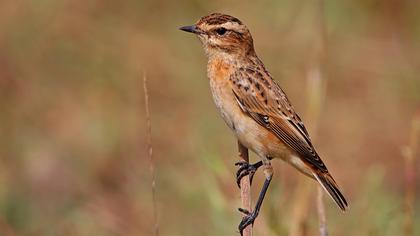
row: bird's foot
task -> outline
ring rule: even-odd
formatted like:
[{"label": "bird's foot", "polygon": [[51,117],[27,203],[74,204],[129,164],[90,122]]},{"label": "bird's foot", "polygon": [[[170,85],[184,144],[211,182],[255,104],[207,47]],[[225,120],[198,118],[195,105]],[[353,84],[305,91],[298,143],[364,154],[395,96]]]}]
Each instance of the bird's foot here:
[{"label": "bird's foot", "polygon": [[248,210],[241,208],[238,209],[238,210],[246,215],[242,218],[242,220],[239,225],[238,228],[240,232],[241,236],[243,235],[243,230],[249,225],[253,225],[256,218],[257,218],[258,214],[257,212],[249,212]]},{"label": "bird's foot", "polygon": [[239,168],[237,172],[236,173],[236,179],[238,187],[240,188],[240,182],[242,178],[248,175],[249,175],[251,185],[252,183],[253,177],[258,168],[262,165],[262,162],[260,161],[254,164],[248,164],[250,163],[243,161],[241,161],[234,164],[237,166],[239,166]]}]

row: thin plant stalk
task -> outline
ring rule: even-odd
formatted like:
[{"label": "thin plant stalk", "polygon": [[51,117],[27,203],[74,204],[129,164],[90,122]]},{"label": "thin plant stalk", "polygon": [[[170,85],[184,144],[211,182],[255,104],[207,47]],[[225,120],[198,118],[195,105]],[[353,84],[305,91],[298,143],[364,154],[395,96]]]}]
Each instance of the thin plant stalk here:
[{"label": "thin plant stalk", "polygon": [[[319,0],[315,2],[317,11],[315,23],[316,35],[314,42],[314,47],[307,71],[306,77],[307,83],[307,111],[306,115],[307,119],[311,121],[308,126],[311,131],[312,138],[316,136],[321,113],[322,107],[326,92],[326,84],[323,80],[322,69],[325,60],[326,50],[326,29],[324,19],[324,4],[323,0]],[[296,192],[297,195],[299,193],[304,194],[295,201],[292,218],[290,236],[298,236],[303,235],[305,230],[302,228],[306,225],[305,223],[309,206],[308,202],[310,197],[310,191],[311,186],[306,179],[300,178]],[[316,200],[317,212],[319,224],[319,231],[321,236],[328,236],[327,223],[323,198],[324,193],[322,188],[318,185]]]},{"label": "thin plant stalk", "polygon": [[413,228],[414,203],[415,199],[416,185],[416,168],[415,170],[416,162],[416,157],[418,154],[418,146],[420,131],[420,107],[412,122],[411,127],[411,131],[409,144],[403,151],[404,160],[405,164],[405,192],[404,215],[404,230],[405,236],[410,236],[414,235]]},{"label": "thin plant stalk", "polygon": [[155,167],[153,157],[152,139],[151,134],[151,121],[150,114],[149,101],[149,97],[147,85],[147,78],[145,74],[143,76],[143,84],[145,103],[146,120],[147,124],[147,142],[148,150],[149,164],[149,168],[151,176],[151,190],[152,192],[153,210],[154,230],[155,236],[159,236],[159,226],[157,210],[156,187],[156,180]]},{"label": "thin plant stalk", "polygon": [[[242,208],[247,210],[251,213],[251,188],[249,175],[247,175],[242,178],[240,182],[241,189],[241,196]],[[243,162],[249,163],[249,154],[248,149],[238,142],[238,146],[239,156],[240,161]],[[253,226],[254,225],[250,224],[243,231],[243,236],[252,236],[252,230]]]},{"label": "thin plant stalk", "polygon": [[320,186],[318,186],[317,190],[317,209],[319,225],[319,231],[321,236],[328,236],[328,232],[327,228],[326,219],[325,207],[323,199],[324,191]]},{"label": "thin plant stalk", "polygon": [[[323,83],[322,78],[321,70],[319,65],[313,67],[313,69],[309,71],[308,76],[308,84],[309,112],[312,116],[312,119],[318,124],[322,103],[324,99],[325,93],[325,83]],[[328,236],[327,223],[324,201],[323,202],[324,191],[320,185],[317,185],[317,194],[316,199],[317,211],[319,226],[319,230],[320,236]],[[315,124],[312,130],[316,133],[317,126]]]}]

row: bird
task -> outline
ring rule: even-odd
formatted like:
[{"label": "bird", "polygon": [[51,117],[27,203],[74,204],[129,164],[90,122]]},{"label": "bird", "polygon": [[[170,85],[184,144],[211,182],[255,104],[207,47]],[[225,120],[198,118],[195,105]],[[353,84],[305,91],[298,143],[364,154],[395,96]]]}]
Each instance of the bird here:
[{"label": "bird", "polygon": [[243,162],[236,163],[239,168],[236,175],[238,186],[241,178],[249,174],[251,180],[258,168],[263,167],[265,180],[254,209],[250,211],[238,209],[245,214],[238,227],[241,234],[248,225],[253,224],[259,213],[267,190],[270,184],[274,173],[271,161],[275,159],[280,159],[290,164],[303,174],[317,181],[343,212],[348,208],[348,204],[339,187],[316,151],[312,143],[307,129],[283,90],[273,78],[255,52],[252,35],[246,25],[236,17],[220,13],[213,13],[199,19],[195,24],[181,27],[179,29],[196,35],[201,42],[207,57],[207,74],[213,99],[216,106],[226,124],[232,131],[238,141],[239,146],[254,152],[261,160],[254,164]]}]

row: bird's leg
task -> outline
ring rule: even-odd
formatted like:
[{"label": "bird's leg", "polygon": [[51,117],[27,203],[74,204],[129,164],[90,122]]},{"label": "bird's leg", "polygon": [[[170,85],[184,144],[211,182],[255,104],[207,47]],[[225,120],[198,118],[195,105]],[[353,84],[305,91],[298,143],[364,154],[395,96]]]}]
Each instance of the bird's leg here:
[{"label": "bird's leg", "polygon": [[262,204],[266,193],[271,181],[273,174],[273,169],[271,165],[269,160],[267,159],[268,160],[263,160],[264,171],[265,177],[266,178],[263,186],[258,198],[254,211],[250,212],[247,210],[239,208],[239,211],[245,214],[246,214],[243,218],[238,227],[239,230],[242,236],[243,231],[248,225],[253,224],[259,213]]},{"label": "bird's leg", "polygon": [[255,173],[258,169],[260,167],[264,164],[262,163],[264,162],[260,161],[254,164],[249,164],[249,162],[241,161],[240,162],[236,162],[235,165],[240,167],[236,173],[236,179],[238,187],[240,188],[240,182],[242,178],[248,175],[249,175],[250,180],[250,184],[252,184],[253,177]]}]

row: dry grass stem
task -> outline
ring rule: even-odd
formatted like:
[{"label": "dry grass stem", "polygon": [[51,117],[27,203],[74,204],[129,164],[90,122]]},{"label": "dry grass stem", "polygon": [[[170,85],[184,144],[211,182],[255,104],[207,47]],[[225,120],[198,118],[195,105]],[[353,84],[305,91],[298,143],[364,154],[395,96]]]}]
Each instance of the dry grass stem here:
[{"label": "dry grass stem", "polygon": [[[249,175],[242,177],[240,184],[241,188],[241,196],[242,208],[247,210],[251,213],[251,188]],[[249,156],[248,149],[242,145],[238,142],[238,148],[240,161],[243,161],[249,163]],[[252,224],[249,224],[243,231],[243,236],[252,236]]]},{"label": "dry grass stem", "polygon": [[[311,100],[314,99],[318,102],[311,108],[316,124],[320,123],[319,122],[321,108],[325,95],[326,91],[325,84],[322,80],[322,66],[324,63],[326,52],[326,28],[324,18],[324,0],[319,0],[318,2],[317,27],[319,36],[316,47],[315,56],[316,60],[313,68],[313,72],[309,74],[308,79],[308,84],[312,86],[308,88],[313,96]],[[324,192],[320,185],[317,188],[317,210],[320,236],[328,236],[326,215],[325,212],[325,206],[323,200]],[[316,127],[318,126],[314,125]]]},{"label": "dry grass stem", "polygon": [[420,131],[420,107],[412,122],[411,128],[410,141],[409,146],[403,149],[403,153],[405,164],[405,199],[404,210],[405,214],[404,223],[404,231],[406,236],[410,236],[414,235],[413,228],[414,203],[415,199],[416,183],[416,175],[415,177],[416,169],[415,170],[416,162],[416,157],[418,150],[418,146]]},{"label": "dry grass stem", "polygon": [[[311,132],[311,137],[314,138],[317,133],[317,129],[320,118],[322,107],[326,92],[326,84],[323,80],[322,69],[325,60],[326,50],[326,31],[324,19],[324,4],[323,0],[320,0],[313,3],[317,10],[315,22],[316,35],[313,46],[312,56],[310,60],[306,75],[307,85],[307,106],[306,119],[311,122],[307,124],[308,127]],[[293,210],[292,225],[294,225],[290,233],[291,236],[296,236],[303,235],[304,230],[300,227],[304,226],[308,214],[304,213],[308,211],[309,206],[308,202],[311,195],[309,189],[311,189],[309,185],[304,183],[307,182],[301,178],[297,186],[296,192],[301,192],[305,195],[299,197],[300,201],[295,201],[295,205]],[[318,185],[317,198],[316,196],[317,211],[319,222],[319,231],[321,236],[325,236],[328,235],[326,223],[325,207],[323,201],[323,189]]]},{"label": "dry grass stem", "polygon": [[317,197],[317,211],[318,215],[319,227],[320,236],[328,236],[327,226],[326,222],[326,218],[325,207],[323,199],[323,195],[324,195],[323,191],[324,191],[321,186],[318,186]]},{"label": "dry grass stem", "polygon": [[159,227],[157,209],[156,188],[156,178],[154,162],[153,157],[153,153],[151,131],[151,122],[149,104],[149,96],[147,86],[147,78],[145,74],[143,76],[144,93],[145,101],[146,120],[147,124],[147,139],[148,153],[150,164],[149,169],[150,167],[151,180],[152,178],[151,185],[152,196],[153,206],[153,210],[154,228],[155,236],[159,236]]}]

